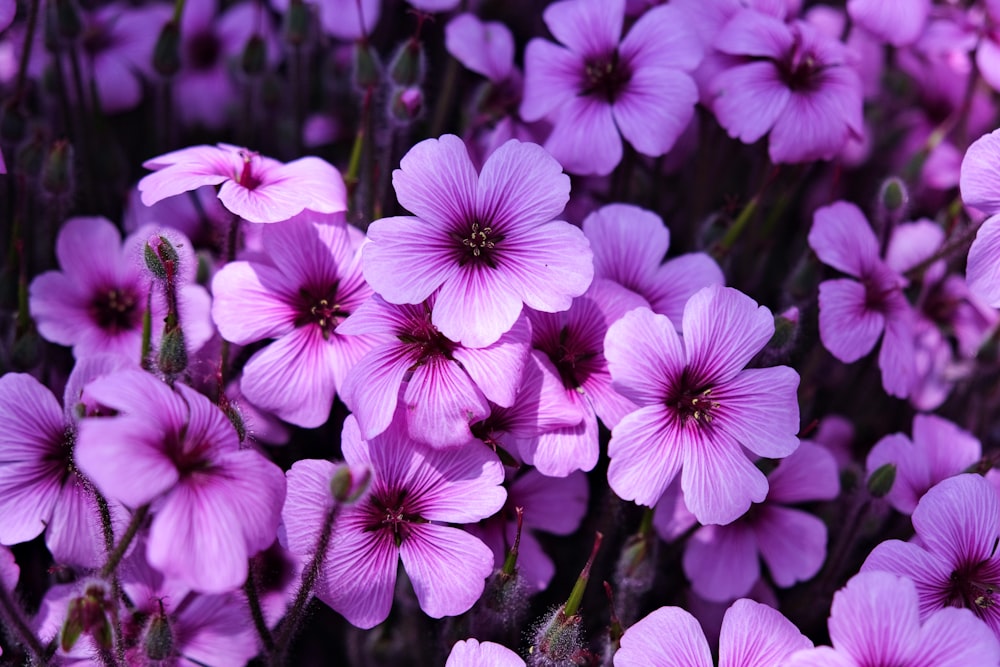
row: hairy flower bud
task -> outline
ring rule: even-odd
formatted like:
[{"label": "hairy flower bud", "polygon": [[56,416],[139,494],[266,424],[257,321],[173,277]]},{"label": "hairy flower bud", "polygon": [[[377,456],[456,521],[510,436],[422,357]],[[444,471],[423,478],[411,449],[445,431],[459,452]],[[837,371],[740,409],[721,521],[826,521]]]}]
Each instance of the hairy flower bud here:
[{"label": "hairy flower bud", "polygon": [[162,601],[159,602],[160,610],[150,618],[146,628],[143,643],[145,654],[150,660],[157,661],[167,660],[175,654],[175,642],[168,618],[163,610]]},{"label": "hairy flower bud", "polygon": [[876,498],[883,498],[891,491],[895,481],[897,469],[895,465],[891,463],[886,463],[875,470],[868,478],[867,487],[872,496]]},{"label": "hairy flower bud", "polygon": [[421,43],[413,38],[399,46],[390,60],[388,70],[391,79],[397,86],[408,87],[418,86],[424,79],[426,67],[424,51]]},{"label": "hairy flower bud", "polygon": [[363,496],[368,489],[371,479],[371,471],[367,469],[352,469],[348,464],[341,464],[336,468],[330,481],[330,491],[336,502],[344,504],[354,504]]},{"label": "hairy flower bud", "polygon": [[420,88],[414,87],[407,88],[399,88],[393,91],[390,100],[390,115],[392,120],[400,124],[407,125],[414,121],[420,114],[423,108],[423,94]]},{"label": "hairy flower bud", "polygon": [[112,603],[105,583],[96,581],[88,584],[85,588],[83,595],[73,598],[69,604],[61,632],[60,646],[65,651],[70,651],[82,634],[89,634],[100,648],[109,649],[112,645],[112,627],[108,616]]},{"label": "hairy flower bud", "polygon": [[158,369],[167,376],[175,376],[183,372],[187,368],[188,359],[183,330],[178,327],[165,332],[161,341],[157,362]]},{"label": "hairy flower bud", "polygon": [[353,82],[356,88],[361,91],[376,87],[382,78],[382,65],[377,52],[369,43],[359,42],[355,44],[353,55]]}]

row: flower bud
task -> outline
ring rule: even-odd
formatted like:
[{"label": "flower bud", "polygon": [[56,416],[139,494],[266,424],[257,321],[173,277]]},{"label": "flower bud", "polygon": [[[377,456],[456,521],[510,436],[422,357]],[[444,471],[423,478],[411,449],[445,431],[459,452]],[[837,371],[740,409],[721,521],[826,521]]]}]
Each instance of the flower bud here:
[{"label": "flower bud", "polygon": [[389,63],[389,74],[392,82],[401,87],[417,87],[424,79],[425,71],[425,56],[421,43],[414,39],[410,39],[398,48]]},{"label": "flower bud", "polygon": [[267,53],[266,42],[260,34],[254,34],[249,39],[243,51],[241,62],[243,72],[247,75],[253,77],[261,74],[265,69],[267,62]]},{"label": "flower bud", "polygon": [[162,661],[171,658],[174,654],[174,639],[168,618],[163,610],[162,601],[159,601],[159,611],[150,618],[146,628],[143,643],[145,654],[151,661]]},{"label": "flower bud", "polygon": [[144,245],[144,260],[148,269],[157,279],[172,282],[176,279],[179,256],[176,250],[168,238],[162,235],[156,235]]},{"label": "flower bud", "polygon": [[880,188],[878,199],[879,210],[882,216],[889,217],[897,221],[902,220],[904,216],[909,203],[909,193],[905,184],[899,177],[890,177],[883,182]]},{"label": "flower bud", "polygon": [[332,495],[337,502],[345,504],[352,504],[358,501],[368,489],[371,479],[371,472],[368,468],[352,469],[348,464],[340,464],[335,470],[330,482],[330,490]]},{"label": "flower bud", "polygon": [[92,582],[86,586],[83,595],[73,598],[69,604],[61,632],[60,647],[66,652],[70,651],[82,634],[89,634],[101,649],[110,649],[112,645],[112,627],[108,617],[111,606],[110,596],[103,582]]},{"label": "flower bud", "polygon": [[382,76],[382,65],[377,52],[369,43],[359,42],[355,44],[353,55],[353,82],[356,88],[361,91],[378,86]]},{"label": "flower bud", "polygon": [[167,376],[175,376],[181,373],[187,368],[188,358],[183,331],[179,326],[164,332],[160,345],[157,363],[158,369]]},{"label": "flower bud", "polygon": [[890,493],[895,481],[897,469],[895,465],[891,463],[886,463],[875,470],[868,478],[867,487],[870,494],[876,498],[882,498]]},{"label": "flower bud", "polygon": [[410,88],[398,88],[393,91],[390,101],[390,113],[392,120],[400,124],[407,125],[414,121],[420,114],[423,108],[423,92],[418,88],[412,87]]},{"label": "flower bud", "polygon": [[73,183],[73,151],[72,146],[67,140],[56,140],[46,155],[41,174],[41,185],[48,194],[55,196],[66,196],[72,191]]},{"label": "flower bud", "polygon": [[176,74],[181,69],[180,46],[180,30],[178,24],[171,20],[166,23],[161,30],[154,47],[153,56],[153,66],[155,71],[163,77],[168,78]]}]

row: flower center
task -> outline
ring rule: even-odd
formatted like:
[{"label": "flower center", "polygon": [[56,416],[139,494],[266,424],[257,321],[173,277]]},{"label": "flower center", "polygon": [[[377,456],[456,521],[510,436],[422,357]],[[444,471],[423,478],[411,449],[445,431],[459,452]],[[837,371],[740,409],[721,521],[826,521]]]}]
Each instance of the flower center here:
[{"label": "flower center", "polygon": [[793,47],[783,62],[776,63],[781,74],[782,80],[791,91],[809,91],[817,87],[818,81],[817,74],[825,68],[817,59],[815,54],[811,51],[803,48],[801,34],[795,31]]},{"label": "flower center", "polygon": [[455,344],[444,336],[432,323],[430,309],[425,306],[425,312],[423,316],[410,321],[408,330],[396,333],[398,339],[409,346],[416,360],[408,370],[412,371],[419,367],[424,365],[433,357],[440,356],[452,361]]},{"label": "flower center", "polygon": [[667,406],[675,411],[683,425],[694,423],[710,424],[715,416],[715,412],[720,405],[719,402],[713,400],[711,395],[712,389],[703,387],[693,388],[682,382],[680,390],[665,400]]},{"label": "flower center", "polygon": [[556,368],[565,389],[580,389],[590,376],[599,369],[598,351],[590,349],[568,326],[564,326],[560,331],[558,339],[553,347],[546,352]]},{"label": "flower center", "polygon": [[410,525],[414,523],[426,523],[426,520],[407,510],[407,490],[384,493],[380,496],[370,496],[368,511],[368,529],[372,531],[386,529],[392,532],[395,544],[399,546],[406,538],[411,530]]},{"label": "flower center", "polygon": [[614,103],[631,79],[632,73],[628,64],[619,60],[618,52],[614,51],[609,54],[586,60],[580,96],[592,96],[605,100],[609,103]]},{"label": "flower center", "polygon": [[129,290],[118,288],[110,288],[105,291],[97,294],[91,303],[90,310],[91,316],[101,329],[114,333],[134,329],[137,312],[137,300],[135,294]]},{"label": "flower center", "polygon": [[253,160],[258,156],[258,153],[244,149],[241,149],[238,153],[243,160],[243,164],[241,172],[237,180],[238,184],[246,189],[253,190],[260,185],[261,181],[253,172],[252,165]]},{"label": "flower center", "polygon": [[950,579],[951,586],[948,592],[948,605],[968,608],[981,617],[985,617],[988,613],[995,614],[1000,603],[1000,598],[997,594],[1000,589],[1000,569],[995,561],[988,560],[973,564],[967,564],[952,572]]},{"label": "flower center", "polygon": [[325,340],[329,340],[339,324],[351,314],[338,303],[337,294],[338,282],[334,282],[331,286],[324,288],[301,288],[299,292],[298,315],[294,321],[296,328],[312,324],[319,327]]}]

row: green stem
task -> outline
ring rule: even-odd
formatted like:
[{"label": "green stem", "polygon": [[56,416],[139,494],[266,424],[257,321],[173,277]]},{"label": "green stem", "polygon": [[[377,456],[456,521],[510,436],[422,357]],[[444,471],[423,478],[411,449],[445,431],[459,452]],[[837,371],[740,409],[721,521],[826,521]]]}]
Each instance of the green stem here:
[{"label": "green stem", "polygon": [[35,33],[41,0],[31,0],[29,7],[29,11],[25,37],[22,47],[22,50],[14,92],[11,101],[11,105],[19,102],[25,91],[25,87],[28,65],[30,61],[31,53],[34,43],[34,33]]},{"label": "green stem", "polygon": [[579,610],[588,581],[589,581],[590,571],[599,548],[603,539],[603,536],[599,531],[595,537],[593,548],[589,558],[576,582],[566,603],[563,609],[563,615],[567,618],[575,616]]},{"label": "green stem", "polygon": [[443,131],[452,107],[452,100],[455,93],[460,67],[459,62],[453,58],[449,58],[444,77],[444,82],[436,104],[430,127],[430,137],[439,137]]},{"label": "green stem", "polygon": [[275,652],[276,648],[274,639],[267,626],[262,610],[256,584],[256,573],[255,560],[250,558],[248,575],[244,585],[244,589],[255,628],[264,646],[264,657],[266,658]]},{"label": "green stem", "polygon": [[121,539],[109,556],[108,560],[102,568],[99,574],[101,578],[106,579],[113,574],[124,556],[129,546],[138,532],[149,510],[149,505],[148,503],[139,507],[133,514],[131,520],[126,529]]},{"label": "green stem", "polygon": [[24,614],[10,592],[4,586],[0,585],[0,617],[10,629],[16,641],[24,647],[32,658],[32,664],[45,667],[49,664],[45,658],[45,650],[38,639],[31,630],[25,619]]}]

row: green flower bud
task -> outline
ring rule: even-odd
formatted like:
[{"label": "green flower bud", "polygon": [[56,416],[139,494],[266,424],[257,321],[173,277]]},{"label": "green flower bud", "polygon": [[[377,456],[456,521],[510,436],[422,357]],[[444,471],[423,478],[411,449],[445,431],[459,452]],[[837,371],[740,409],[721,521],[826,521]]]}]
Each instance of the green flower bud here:
[{"label": "green flower bud", "polygon": [[876,498],[882,498],[889,494],[895,482],[897,470],[895,465],[891,463],[886,463],[878,468],[869,476],[867,484],[868,490],[871,495]]}]

